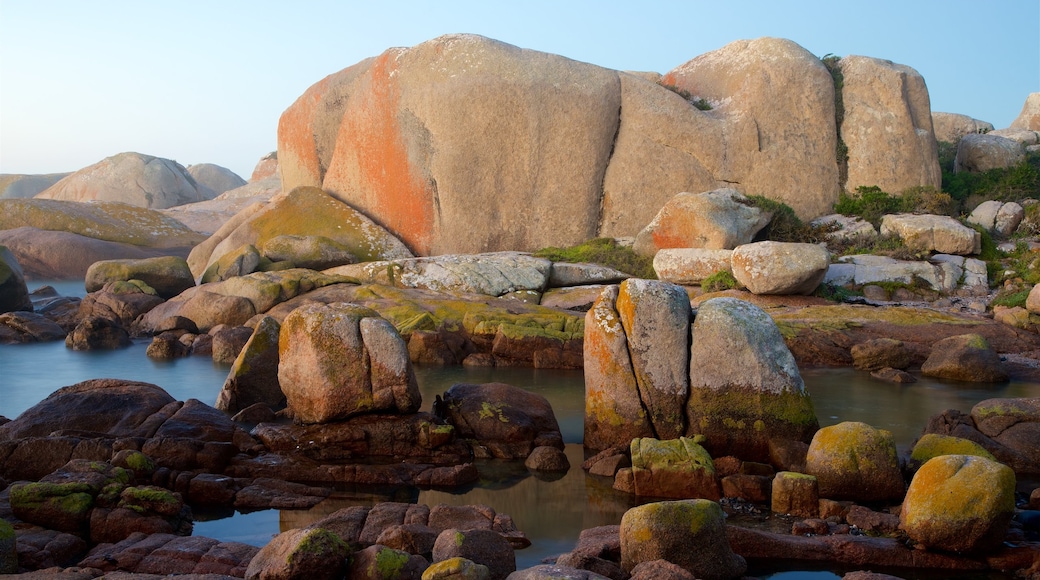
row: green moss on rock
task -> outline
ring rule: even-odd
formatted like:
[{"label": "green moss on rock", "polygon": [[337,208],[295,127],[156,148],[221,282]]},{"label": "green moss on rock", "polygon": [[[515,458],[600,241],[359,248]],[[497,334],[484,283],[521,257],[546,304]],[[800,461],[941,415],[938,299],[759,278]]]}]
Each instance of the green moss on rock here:
[{"label": "green moss on rock", "polygon": [[912,460],[923,463],[935,457],[946,455],[966,455],[982,457],[996,462],[996,458],[992,454],[979,444],[969,440],[950,436],[930,433],[922,436],[913,449],[911,455]]}]

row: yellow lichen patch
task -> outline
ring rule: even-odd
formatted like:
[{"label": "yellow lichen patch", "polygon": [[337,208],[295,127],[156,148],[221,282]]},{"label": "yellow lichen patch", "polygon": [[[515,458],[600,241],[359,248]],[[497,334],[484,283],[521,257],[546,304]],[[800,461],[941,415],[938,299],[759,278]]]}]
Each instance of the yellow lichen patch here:
[{"label": "yellow lichen patch", "polygon": [[992,454],[980,445],[970,440],[954,437],[930,433],[921,437],[913,449],[911,457],[914,461],[925,462],[935,457],[946,455],[967,455],[983,457],[995,461],[996,459]]},{"label": "yellow lichen patch", "polygon": [[986,521],[1014,511],[1015,474],[1010,468],[1000,463],[982,457],[963,455],[947,455],[934,458],[925,463],[913,478],[906,495],[901,516],[903,525],[914,538],[918,528],[926,526],[932,529],[936,521],[941,521],[946,534],[958,534],[957,525],[977,526],[977,522]]}]

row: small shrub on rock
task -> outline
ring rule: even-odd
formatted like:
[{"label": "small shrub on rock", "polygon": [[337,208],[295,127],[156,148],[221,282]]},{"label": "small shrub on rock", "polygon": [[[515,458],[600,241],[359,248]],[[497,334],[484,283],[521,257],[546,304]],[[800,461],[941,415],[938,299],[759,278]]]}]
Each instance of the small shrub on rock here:
[{"label": "small shrub on rock", "polygon": [[588,263],[593,263],[607,266],[639,278],[648,279],[657,279],[653,266],[653,261],[652,257],[641,256],[635,253],[631,247],[621,245],[613,238],[596,238],[579,245],[566,248],[548,247],[535,252],[534,256],[548,259],[555,262]]}]

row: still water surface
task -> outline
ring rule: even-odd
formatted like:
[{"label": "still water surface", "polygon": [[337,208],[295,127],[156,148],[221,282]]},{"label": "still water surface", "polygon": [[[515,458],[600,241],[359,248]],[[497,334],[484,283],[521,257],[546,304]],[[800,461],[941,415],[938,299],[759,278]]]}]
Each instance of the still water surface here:
[{"label": "still water surface", "polygon": [[[571,550],[581,529],[617,523],[626,510],[634,505],[632,497],[612,491],[611,482],[582,472],[583,380],[582,372],[515,368],[420,367],[416,369],[425,411],[430,409],[434,397],[456,383],[505,382],[543,395],[550,401],[560,425],[572,468],[561,478],[549,481],[533,477],[521,464],[489,461],[478,465],[482,480],[475,485],[453,493],[413,489],[343,489],[309,511],[266,510],[244,514],[197,514],[215,519],[196,522],[195,534],[263,546],[280,531],[306,525],[343,507],[393,501],[459,505],[481,503],[511,516],[534,544],[516,555],[519,569],[538,564],[543,558]],[[0,346],[0,415],[13,418],[58,388],[93,378],[122,378],[158,384],[179,400],[195,398],[212,405],[230,367],[214,363],[207,356],[156,362],[145,356],[146,342],[138,342],[128,349],[103,352],[68,351],[61,342],[38,344]],[[918,436],[929,417],[946,409],[969,410],[976,402],[993,397],[1040,397],[1040,384],[967,385],[921,378],[917,384],[897,385],[874,380],[868,374],[849,369],[809,369],[802,372],[822,426],[848,421],[861,421],[891,431],[898,445],[907,446]],[[777,571],[751,570],[763,578],[791,580],[840,578],[832,571]],[[58,289],[62,295],[77,295],[72,285]]]}]

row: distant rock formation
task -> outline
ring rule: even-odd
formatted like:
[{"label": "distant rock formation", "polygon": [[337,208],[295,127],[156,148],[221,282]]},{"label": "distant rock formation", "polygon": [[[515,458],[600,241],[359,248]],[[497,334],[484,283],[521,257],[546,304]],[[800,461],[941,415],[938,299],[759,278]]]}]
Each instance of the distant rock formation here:
[{"label": "distant rock formation", "polygon": [[1034,92],[1028,96],[1018,117],[1010,125],[1009,129],[1040,131],[1040,92]]},{"label": "distant rock formation", "polygon": [[52,174],[0,174],[0,199],[23,198],[31,198],[50,187],[71,173],[54,173]]},{"label": "distant rock formation", "polygon": [[186,168],[187,173],[193,177],[200,189],[204,187],[208,188],[213,194],[207,193],[207,197],[211,198],[230,190],[244,186],[247,182],[231,170],[221,166],[209,163],[192,164]]}]

